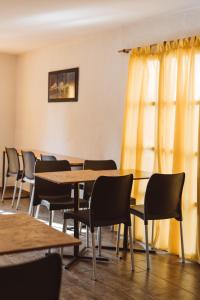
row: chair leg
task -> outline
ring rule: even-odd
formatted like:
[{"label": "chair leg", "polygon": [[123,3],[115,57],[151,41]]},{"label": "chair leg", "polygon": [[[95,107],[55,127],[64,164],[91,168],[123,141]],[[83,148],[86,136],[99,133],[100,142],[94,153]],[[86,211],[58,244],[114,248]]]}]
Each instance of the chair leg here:
[{"label": "chair leg", "polygon": [[96,252],[95,247],[95,239],[94,232],[91,232],[92,238],[92,244],[93,258],[93,280],[96,280],[96,254],[95,250]]},{"label": "chair leg", "polygon": [[151,247],[153,250],[154,246],[154,230],[155,222],[156,221],[152,220],[152,229],[151,242]]},{"label": "chair leg", "polygon": [[181,249],[182,259],[182,263],[185,263],[184,246],[183,234],[182,221],[180,221],[180,230],[181,244]]},{"label": "chair leg", "polygon": [[7,176],[5,176],[4,184],[2,196],[1,202],[3,203],[6,189],[7,183]]},{"label": "chair leg", "polygon": [[98,227],[98,255],[101,256],[101,227]]},{"label": "chair leg", "polygon": [[37,207],[33,206],[31,212],[31,216],[34,217],[35,217],[35,212],[36,208]]},{"label": "chair leg", "polygon": [[133,243],[135,243],[135,222],[136,224],[135,220],[135,218],[136,220],[135,215],[133,215],[133,220],[132,229]]},{"label": "chair leg", "polygon": [[61,230],[65,233],[66,233],[67,225],[67,219],[64,219],[63,224],[63,230]]},{"label": "chair leg", "polygon": [[28,211],[29,215],[31,215],[32,210],[33,206],[34,194],[35,189],[35,185],[33,185],[31,196],[31,198],[29,208],[29,213]]},{"label": "chair leg", "polygon": [[38,218],[39,215],[40,205],[37,205],[36,214],[35,213],[35,218]]},{"label": "chair leg", "polygon": [[147,270],[151,269],[150,268],[149,252],[148,235],[148,225],[149,224],[145,225],[145,236],[146,248],[146,252],[147,266]]},{"label": "chair leg", "polygon": [[54,211],[50,210],[49,215],[49,226],[51,227],[52,226],[53,218],[53,212]]},{"label": "chair leg", "polygon": [[[49,212],[49,226],[52,227],[53,211],[51,209]],[[50,256],[51,252],[51,248],[48,249],[48,253]]]},{"label": "chair leg", "polygon": [[119,255],[119,248],[120,236],[121,224],[119,224],[118,227],[117,238],[116,251],[116,255]]},{"label": "chair leg", "polygon": [[133,272],[134,268],[134,261],[133,246],[133,241],[132,237],[131,226],[129,226],[129,232],[130,246],[131,261],[131,269]]},{"label": "chair leg", "polygon": [[23,186],[23,181],[21,181],[18,195],[18,198],[16,206],[16,210],[20,209],[19,208],[19,204],[21,199],[21,195]]},{"label": "chair leg", "polygon": [[89,228],[90,227],[86,226],[86,247],[89,248]]},{"label": "chair leg", "polygon": [[82,222],[80,222],[79,225],[79,235],[81,235],[82,229]]},{"label": "chair leg", "polygon": [[15,183],[13,195],[11,207],[13,208],[14,207],[15,197],[16,199],[16,194],[18,183],[17,179],[15,182]]}]

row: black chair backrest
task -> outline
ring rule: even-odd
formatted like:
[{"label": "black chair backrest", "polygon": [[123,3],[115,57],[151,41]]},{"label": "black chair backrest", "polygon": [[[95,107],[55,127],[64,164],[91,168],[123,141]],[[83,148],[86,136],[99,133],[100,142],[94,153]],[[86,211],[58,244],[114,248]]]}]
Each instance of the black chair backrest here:
[{"label": "black chair backrest", "polygon": [[58,300],[59,298],[62,270],[62,266],[61,259],[59,254],[53,254],[35,261],[30,262],[17,265],[13,265],[4,267],[0,267],[0,276],[1,280],[0,293],[0,298],[3,300],[11,300],[15,299],[26,300]]},{"label": "black chair backrest", "polygon": [[[35,177],[35,189],[33,205],[38,205],[41,201],[41,196],[53,196],[71,196],[71,190],[72,186],[69,184],[58,184],[51,182],[45,180],[38,177]],[[68,161],[64,160],[45,161],[37,160],[35,166],[35,173],[53,172],[66,171],[70,171],[71,167]]]},{"label": "black chair backrest", "polygon": [[[95,170],[113,170],[117,169],[116,163],[112,160],[85,160],[84,165],[84,169]],[[93,183],[89,182],[86,182],[84,188],[84,199],[89,199],[89,198],[91,195],[93,187]]]},{"label": "black chair backrest", "polygon": [[22,151],[23,167],[23,176],[31,180],[35,179],[34,178],[34,174],[33,176],[35,166],[36,158],[33,152],[31,151]]},{"label": "black chair backrest", "polygon": [[20,169],[20,165],[19,158],[17,151],[15,148],[8,148],[6,147],[5,149],[7,157],[8,163],[8,167],[7,174],[16,174],[18,173]]},{"label": "black chair backrest", "polygon": [[185,173],[180,173],[176,174],[153,174],[149,180],[146,190],[144,203],[145,211],[145,218],[146,220],[175,218],[181,221],[182,219],[181,201],[182,197],[182,192],[185,179]]},{"label": "black chair backrest", "polygon": [[95,226],[106,226],[110,225],[123,223],[129,225],[130,225],[130,199],[133,179],[133,175],[131,173],[130,175],[113,177],[109,176],[101,176],[95,181],[92,193],[90,206],[91,210],[91,230]]},{"label": "black chair backrest", "polygon": [[55,156],[51,155],[47,155],[41,154],[41,160],[44,161],[53,161],[57,160]]}]

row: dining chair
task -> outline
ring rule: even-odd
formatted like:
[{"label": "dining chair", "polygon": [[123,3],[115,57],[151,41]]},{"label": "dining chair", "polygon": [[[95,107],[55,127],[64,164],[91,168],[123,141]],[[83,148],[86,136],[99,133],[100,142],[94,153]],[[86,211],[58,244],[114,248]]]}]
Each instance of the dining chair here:
[{"label": "dining chair", "polygon": [[72,212],[65,212],[64,215],[63,232],[67,231],[66,230],[66,220],[71,218],[77,221],[85,224],[90,228],[92,239],[93,263],[93,279],[96,280],[96,261],[95,244],[94,231],[95,227],[101,227],[114,225],[123,223],[129,227],[130,247],[131,259],[131,263],[132,271],[134,268],[133,247],[131,229],[130,206],[130,197],[132,186],[133,179],[133,175],[111,177],[109,176],[100,176],[95,182],[93,188],[90,204],[90,209],[74,211]]},{"label": "dining chair", "polygon": [[7,179],[10,177],[15,177],[15,182],[13,195],[12,200],[12,207],[13,207],[15,199],[19,180],[22,178],[22,170],[20,170],[20,165],[19,156],[17,150],[14,148],[9,148],[5,147],[5,150],[7,158],[8,165],[7,167],[7,171],[5,177],[3,190],[2,197],[2,203],[4,200],[4,198],[7,185]]},{"label": "dining chair", "polygon": [[62,264],[60,255],[56,253],[53,254],[34,261],[28,262],[22,264],[6,266],[0,267],[0,276],[1,280],[0,291],[0,296],[2,300],[11,300],[15,299],[26,300],[58,300],[59,298],[61,282],[62,270]]},{"label": "dining chair", "polygon": [[185,178],[185,173],[180,173],[176,174],[153,174],[150,178],[148,182],[145,194],[144,201],[144,205],[136,205],[131,207],[130,211],[134,216],[138,217],[144,221],[145,231],[146,255],[147,265],[147,269],[150,269],[149,251],[148,236],[148,221],[150,220],[154,221],[155,220],[171,219],[174,218],[180,222],[180,230],[181,246],[182,260],[183,264],[185,260],[184,253],[183,233],[182,224],[182,207],[181,209],[182,194]]},{"label": "dining chair", "polygon": [[46,161],[52,161],[57,160],[55,156],[53,155],[49,155],[41,154],[40,157],[41,155],[41,160]]},{"label": "dining chair", "polygon": [[[83,169],[88,170],[113,170],[117,169],[117,166],[114,160],[85,160],[84,164]],[[85,182],[87,183],[83,184],[83,199],[90,201],[89,200],[90,198],[92,193],[93,185],[95,183],[89,182]],[[98,230],[98,236],[97,234],[98,242],[98,253],[100,257],[101,253],[101,227],[99,227]],[[86,233],[87,247],[89,247],[89,239],[88,228],[86,228]]]},{"label": "dining chair", "polygon": [[[74,200],[71,196],[71,192],[72,186],[71,184],[57,184],[43,179],[36,176],[35,179],[35,188],[33,198],[33,208],[32,215],[36,214],[35,213],[35,208],[42,206],[47,208],[49,212],[49,226],[52,226],[53,216],[53,211],[59,210],[72,209],[74,208]],[[71,167],[68,161],[64,160],[57,160],[47,161],[37,160],[35,167],[35,173],[51,172],[70,171]],[[80,202],[80,207],[88,207],[88,201],[82,199]],[[37,217],[39,212],[37,211]]]},{"label": "dining chair", "polygon": [[35,154],[31,151],[22,151],[23,169],[23,175],[21,181],[20,186],[17,203],[16,208],[18,211],[21,198],[21,195],[24,182],[29,183],[30,185],[30,196],[31,194],[30,201],[29,210],[29,214],[31,214],[32,206],[34,191],[34,182],[35,184],[34,175],[34,169],[36,161],[36,159]]}]

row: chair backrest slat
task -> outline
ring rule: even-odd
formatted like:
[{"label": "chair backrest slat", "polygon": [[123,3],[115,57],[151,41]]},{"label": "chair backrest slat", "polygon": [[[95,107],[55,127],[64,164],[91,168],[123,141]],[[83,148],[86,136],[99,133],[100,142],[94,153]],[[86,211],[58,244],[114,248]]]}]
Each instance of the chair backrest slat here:
[{"label": "chair backrest slat", "polygon": [[182,219],[181,205],[182,193],[185,177],[185,173],[180,173],[176,174],[153,174],[149,180],[146,191],[144,204],[145,208],[145,218],[150,220],[153,219],[160,219],[175,218],[179,220],[183,220]]}]

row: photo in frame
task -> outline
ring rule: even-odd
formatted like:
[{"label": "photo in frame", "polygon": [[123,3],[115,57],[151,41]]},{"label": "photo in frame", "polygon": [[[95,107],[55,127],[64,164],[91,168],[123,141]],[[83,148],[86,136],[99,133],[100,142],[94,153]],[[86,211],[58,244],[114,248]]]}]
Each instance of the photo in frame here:
[{"label": "photo in frame", "polygon": [[79,72],[79,68],[71,68],[73,69],[68,69],[56,71],[49,72],[48,75],[48,102],[71,102],[78,101],[78,90]]}]

